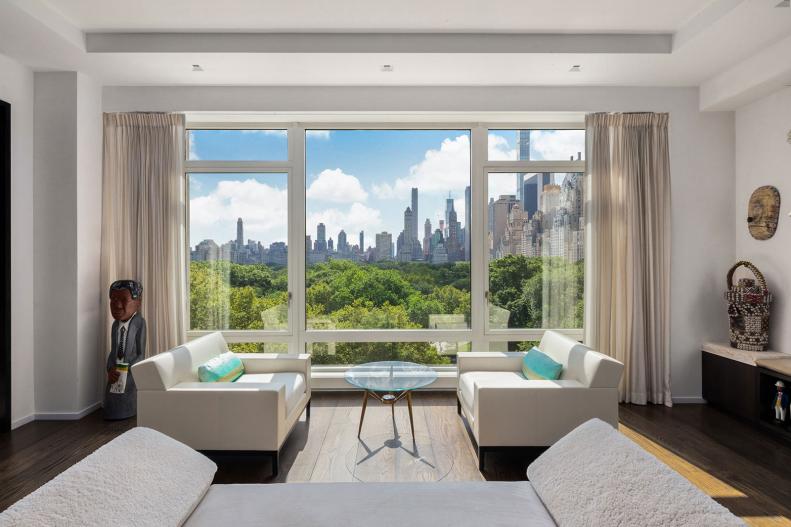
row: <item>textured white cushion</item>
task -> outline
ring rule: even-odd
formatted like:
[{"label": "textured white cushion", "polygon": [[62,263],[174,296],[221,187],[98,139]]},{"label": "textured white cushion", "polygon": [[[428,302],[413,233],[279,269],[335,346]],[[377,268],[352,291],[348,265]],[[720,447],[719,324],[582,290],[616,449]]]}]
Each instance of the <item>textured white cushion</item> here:
[{"label": "textured white cushion", "polygon": [[217,467],[212,461],[187,446],[151,429],[135,428],[116,438],[12,506],[0,516],[0,526],[37,526],[82,527],[116,525],[155,526],[176,526],[182,524],[202,499],[211,484]]},{"label": "textured white cushion", "polygon": [[290,414],[300,401],[306,390],[306,383],[303,375],[299,373],[287,372],[289,373],[266,373],[244,374],[235,381],[237,384],[242,383],[264,383],[268,384],[272,383],[284,385],[285,389],[286,407],[287,414]]},{"label": "textured white cushion", "polygon": [[558,441],[528,467],[527,475],[537,493],[559,526],[617,526],[666,527],[699,526],[715,527],[744,526],[743,522],[676,473],[609,425],[598,419],[592,419],[578,427]]},{"label": "textured white cushion", "polygon": [[554,527],[554,523],[528,482],[439,482],[377,483],[297,483],[260,485],[213,485],[204,499],[186,523],[186,527],[212,527],[221,526],[244,527],[539,527]]}]

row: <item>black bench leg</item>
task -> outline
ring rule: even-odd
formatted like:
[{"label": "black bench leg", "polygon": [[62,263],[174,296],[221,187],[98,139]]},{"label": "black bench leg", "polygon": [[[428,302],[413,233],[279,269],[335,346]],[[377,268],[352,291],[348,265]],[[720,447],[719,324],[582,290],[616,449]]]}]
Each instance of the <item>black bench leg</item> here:
[{"label": "black bench leg", "polygon": [[460,416],[462,413],[462,411],[460,399],[459,399],[457,395],[457,412]]},{"label": "black bench leg", "polygon": [[274,451],[272,454],[272,465],[273,477],[277,477],[279,473],[279,451]]},{"label": "black bench leg", "polygon": [[306,419],[310,419],[311,411],[311,400],[309,400],[306,407]]}]

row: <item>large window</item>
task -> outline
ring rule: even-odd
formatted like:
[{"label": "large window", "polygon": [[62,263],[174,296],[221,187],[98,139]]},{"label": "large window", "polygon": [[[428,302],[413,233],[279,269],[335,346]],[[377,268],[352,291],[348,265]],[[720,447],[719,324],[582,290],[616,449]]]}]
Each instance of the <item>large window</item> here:
[{"label": "large window", "polygon": [[190,330],[288,330],[288,250],[287,245],[288,223],[288,173],[202,173],[188,172],[190,260],[189,278],[190,300]]},{"label": "large window", "polygon": [[396,359],[439,365],[454,363],[457,351],[516,349],[517,344],[538,341],[544,329],[560,329],[577,338],[582,338],[585,237],[584,130],[557,127],[449,126],[348,127],[340,123],[311,125],[215,126],[202,123],[187,128],[186,143],[189,337],[215,330],[223,331],[234,352],[310,352],[317,367]]},{"label": "large window", "polygon": [[583,304],[585,228],[583,207],[584,199],[584,178],[582,173],[513,173],[489,172],[488,176],[487,229],[488,275],[488,320],[490,329],[525,328],[582,328],[584,302]]},{"label": "large window", "polygon": [[469,247],[470,149],[469,130],[308,130],[306,145],[306,304],[308,329],[463,329],[470,328],[470,276]]}]

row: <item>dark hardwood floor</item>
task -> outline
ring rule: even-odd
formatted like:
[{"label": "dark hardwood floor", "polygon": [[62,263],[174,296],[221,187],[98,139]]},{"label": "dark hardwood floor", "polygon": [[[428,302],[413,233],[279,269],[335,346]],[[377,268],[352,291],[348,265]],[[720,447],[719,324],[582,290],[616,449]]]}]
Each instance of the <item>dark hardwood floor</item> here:
[{"label": "dark hardwood floor", "polygon": [[[272,478],[270,459],[212,454],[218,468],[215,483],[325,481],[440,479],[447,480],[523,480],[531,456],[523,453],[493,453],[487,456],[485,472],[478,472],[476,455],[464,421],[457,416],[454,393],[425,392],[414,395],[415,436],[425,463],[405,463],[403,453],[412,449],[407,409],[399,404],[393,417],[388,406],[368,404],[361,443],[357,438],[361,399],[359,393],[314,393],[310,422],[303,415],[282,452],[280,476]],[[680,405],[672,407],[621,405],[621,431],[752,525],[791,525],[791,445],[706,405]],[[34,422],[0,436],[0,511],[135,424],[133,420],[105,423],[98,411],[77,422]],[[362,463],[377,463],[375,471],[361,471]],[[384,440],[395,434],[401,441]]]}]

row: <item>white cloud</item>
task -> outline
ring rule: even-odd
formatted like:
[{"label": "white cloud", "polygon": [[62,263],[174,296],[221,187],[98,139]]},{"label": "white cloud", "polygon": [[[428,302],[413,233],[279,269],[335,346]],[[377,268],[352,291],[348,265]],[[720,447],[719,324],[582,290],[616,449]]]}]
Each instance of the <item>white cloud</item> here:
[{"label": "white cloud", "polygon": [[325,169],[314,179],[307,190],[306,195],[308,199],[340,203],[363,202],[367,200],[368,194],[364,189],[357,177],[345,173],[339,169]]},{"label": "white cloud", "polygon": [[330,130],[307,130],[306,133],[307,138],[319,139],[326,140],[330,138]]},{"label": "white cloud", "polygon": [[537,160],[569,160],[572,156],[576,159],[578,152],[584,155],[585,147],[585,130],[535,130],[530,134],[531,148],[531,154]]},{"label": "white cloud", "polygon": [[488,180],[488,196],[497,200],[502,195],[517,195],[516,173],[490,173]]},{"label": "white cloud", "polygon": [[381,199],[397,198],[408,198],[411,187],[417,187],[421,193],[438,194],[446,194],[450,192],[456,194],[463,193],[465,187],[470,184],[470,149],[469,138],[466,134],[452,139],[445,139],[438,150],[432,149],[425,152],[424,159],[419,163],[410,167],[409,175],[403,178],[399,178],[391,185],[386,183],[373,185],[372,190]]},{"label": "white cloud", "polygon": [[243,219],[245,231],[245,240],[254,239],[267,244],[276,241],[287,241],[287,190],[265,184],[253,179],[241,181],[221,181],[209,195],[190,199],[190,236],[192,245],[204,239],[214,239],[219,245],[236,237],[236,223],[239,216]]},{"label": "white cloud", "polygon": [[195,149],[195,143],[194,136],[191,132],[188,135],[188,160],[199,160],[200,158]]},{"label": "white cloud", "polygon": [[263,130],[259,129],[242,129],[238,130],[243,134],[266,135],[270,135],[282,137],[287,137],[287,129],[267,129]]},{"label": "white cloud", "polygon": [[337,235],[342,229],[346,232],[349,243],[355,244],[360,230],[365,231],[367,239],[371,240],[375,232],[379,232],[382,227],[381,212],[377,209],[371,208],[361,203],[353,203],[348,209],[344,210],[333,208],[311,213],[307,216],[307,227],[313,241],[317,240],[316,228],[319,223],[325,223],[327,238],[331,238],[337,242]]},{"label": "white cloud", "polygon": [[488,138],[488,159],[494,161],[502,161],[517,160],[517,150],[510,147],[506,138],[502,136],[493,133],[489,133]]}]

